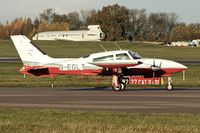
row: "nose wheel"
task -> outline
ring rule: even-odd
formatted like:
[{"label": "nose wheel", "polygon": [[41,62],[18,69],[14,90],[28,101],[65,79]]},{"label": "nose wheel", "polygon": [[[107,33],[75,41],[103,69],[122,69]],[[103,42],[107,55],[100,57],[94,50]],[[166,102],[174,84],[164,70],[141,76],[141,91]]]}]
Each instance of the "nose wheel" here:
[{"label": "nose wheel", "polygon": [[168,82],[166,88],[168,90],[173,90],[174,89],[174,85],[172,85],[172,81],[171,77],[168,77]]}]

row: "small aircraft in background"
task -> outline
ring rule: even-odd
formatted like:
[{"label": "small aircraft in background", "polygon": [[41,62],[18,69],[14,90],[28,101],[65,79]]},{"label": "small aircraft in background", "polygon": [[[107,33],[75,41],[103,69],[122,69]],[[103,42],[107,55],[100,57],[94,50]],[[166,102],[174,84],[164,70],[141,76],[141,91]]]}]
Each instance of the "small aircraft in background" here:
[{"label": "small aircraft in background", "polygon": [[113,90],[118,91],[124,91],[126,87],[126,84],[161,84],[162,80],[161,81],[162,77],[168,77],[167,88],[168,90],[172,90],[174,87],[172,84],[171,75],[185,70],[187,69],[187,67],[179,63],[173,61],[161,59],[142,58],[141,56],[136,53],[132,51],[125,50],[111,51],[102,52],[98,53],[94,53],[84,57],[76,58],[52,58],[47,55],[33,44],[31,42],[26,36],[20,35],[15,35],[10,37],[11,38],[15,46],[22,61],[24,66],[20,70],[21,73],[28,75],[32,75],[40,77],[44,76],[48,76],[52,77],[56,75],[73,75],[104,76],[112,76],[112,86]]}]

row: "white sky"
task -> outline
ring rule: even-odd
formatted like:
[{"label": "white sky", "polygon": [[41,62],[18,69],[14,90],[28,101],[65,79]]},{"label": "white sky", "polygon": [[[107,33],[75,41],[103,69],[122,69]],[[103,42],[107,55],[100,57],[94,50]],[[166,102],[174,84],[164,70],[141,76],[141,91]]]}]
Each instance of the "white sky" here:
[{"label": "white sky", "polygon": [[130,9],[147,9],[148,12],[169,12],[167,13],[173,12],[178,14],[180,18],[180,22],[181,21],[188,23],[196,22],[200,22],[200,0],[0,0],[1,1],[0,10],[0,23],[4,23],[8,20],[10,21],[18,17],[29,17],[34,18],[36,17],[46,9],[51,8],[59,10],[61,12],[79,11],[82,9],[100,9],[104,6],[117,3],[120,5],[124,5],[126,7]]}]

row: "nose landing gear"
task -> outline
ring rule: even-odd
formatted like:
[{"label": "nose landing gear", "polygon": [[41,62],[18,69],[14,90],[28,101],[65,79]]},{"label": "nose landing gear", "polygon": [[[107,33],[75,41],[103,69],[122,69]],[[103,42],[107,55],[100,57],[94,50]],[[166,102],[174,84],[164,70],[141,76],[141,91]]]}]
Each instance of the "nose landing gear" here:
[{"label": "nose landing gear", "polygon": [[168,77],[168,82],[166,87],[167,91],[168,89],[169,91],[174,89],[174,85],[172,85],[172,81],[171,77]]}]

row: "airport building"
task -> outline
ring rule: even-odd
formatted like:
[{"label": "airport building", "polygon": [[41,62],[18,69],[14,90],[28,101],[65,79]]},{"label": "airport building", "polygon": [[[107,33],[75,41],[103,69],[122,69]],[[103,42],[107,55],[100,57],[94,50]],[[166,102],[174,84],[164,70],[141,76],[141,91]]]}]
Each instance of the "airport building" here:
[{"label": "airport building", "polygon": [[88,28],[90,30],[82,30],[66,31],[57,31],[41,32],[36,34],[32,39],[33,40],[61,40],[78,41],[99,41],[103,39],[104,39],[105,35],[100,28],[100,25],[89,25]]}]

